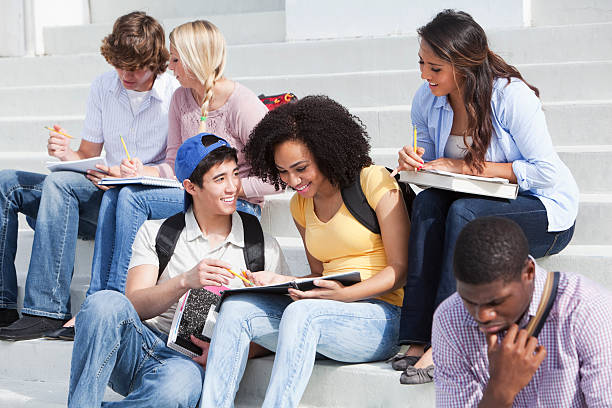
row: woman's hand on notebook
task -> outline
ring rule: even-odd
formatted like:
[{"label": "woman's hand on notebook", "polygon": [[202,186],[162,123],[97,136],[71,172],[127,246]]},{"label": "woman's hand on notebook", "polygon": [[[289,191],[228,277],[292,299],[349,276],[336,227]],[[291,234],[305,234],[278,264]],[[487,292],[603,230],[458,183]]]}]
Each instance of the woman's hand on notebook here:
[{"label": "woman's hand on notebook", "polygon": [[137,157],[133,157],[131,161],[126,158],[122,160],[120,167],[120,177],[124,178],[131,177],[140,177],[144,175],[144,166],[141,160]]},{"label": "woman's hand on notebook", "polygon": [[446,158],[438,158],[440,159],[433,160],[424,164],[422,169],[431,170],[439,170],[446,171],[458,174],[471,174],[469,167],[465,161],[460,159]]},{"label": "woman's hand on notebook", "polygon": [[[423,154],[425,153],[425,149],[422,147],[418,147],[415,153],[412,146],[404,146],[398,153],[398,167],[396,168],[396,172],[403,171],[410,171],[419,169],[423,166],[424,162],[422,158]],[[396,174],[392,174],[393,176]]]},{"label": "woman's hand on notebook", "polygon": [[318,287],[308,291],[302,291],[291,288],[288,290],[291,298],[295,301],[303,299],[322,299],[344,301],[344,288],[346,287],[339,282],[334,280],[323,280],[319,279],[314,281],[314,285]]},{"label": "woman's hand on notebook", "polygon": [[111,166],[111,167],[99,164],[97,164],[96,167],[99,171],[92,170],[88,170],[86,177],[95,185],[100,189],[105,191],[114,186],[104,186],[99,185],[100,179],[107,177],[119,177],[120,173],[119,166]]}]

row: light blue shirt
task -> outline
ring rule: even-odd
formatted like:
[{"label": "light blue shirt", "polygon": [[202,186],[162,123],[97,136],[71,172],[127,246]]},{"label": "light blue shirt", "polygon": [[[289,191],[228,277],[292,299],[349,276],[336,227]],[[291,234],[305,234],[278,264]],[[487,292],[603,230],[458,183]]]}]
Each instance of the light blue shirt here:
[{"label": "light blue shirt", "polygon": [[[570,171],[558,156],[553,146],[539,98],[535,94],[524,82],[513,77],[509,85],[507,79],[497,78],[494,83],[491,101],[493,133],[490,144],[485,156],[486,161],[502,163],[511,163],[518,182],[520,194],[532,194],[540,199],[547,211],[549,232],[566,230],[574,224],[578,211],[579,193],[577,185]],[[432,94],[426,82],[418,90],[413,100],[411,112],[412,121],[418,131],[418,146],[425,148],[424,160],[429,161],[444,157],[444,151],[452,126],[454,113],[446,96],[437,97]]]},{"label": "light blue shirt", "polygon": [[116,71],[112,70],[99,76],[92,83],[88,97],[85,120],[82,132],[82,139],[95,143],[103,143],[106,154],[106,159],[109,166],[118,165],[126,155],[121,142],[120,135],[124,138],[130,156],[140,158],[145,165],[159,164],[165,159],[168,130],[168,111],[173,92],[179,86],[178,82],[172,75],[165,73],[157,76],[151,90],[142,102],[137,111],[133,112],[128,94],[121,82]]}]

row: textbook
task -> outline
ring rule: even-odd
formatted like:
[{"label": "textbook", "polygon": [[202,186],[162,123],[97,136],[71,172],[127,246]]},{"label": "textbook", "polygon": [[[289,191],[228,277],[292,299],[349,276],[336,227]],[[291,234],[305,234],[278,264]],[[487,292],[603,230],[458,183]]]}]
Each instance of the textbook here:
[{"label": "textbook", "polygon": [[421,186],[438,188],[448,190],[471,194],[503,198],[508,199],[516,199],[518,192],[518,185],[510,183],[509,180],[502,178],[491,178],[453,173],[439,170],[421,170],[416,172],[412,171],[402,171],[400,175],[400,181],[402,181]]},{"label": "textbook", "polygon": [[349,272],[340,274],[326,276],[322,277],[297,279],[293,281],[273,285],[245,287],[233,289],[221,286],[207,286],[201,289],[192,289],[180,298],[173,319],[171,328],[168,337],[167,346],[190,357],[195,357],[201,355],[202,351],[199,347],[192,343],[190,339],[191,334],[204,341],[210,341],[218,315],[218,311],[223,300],[228,296],[239,293],[280,294],[288,294],[289,287],[304,291],[315,288],[314,281],[318,279],[329,280],[336,280],[347,286],[361,282],[360,272]]},{"label": "textbook", "polygon": [[99,183],[99,185],[124,185],[135,184],[142,185],[163,187],[182,188],[182,184],[175,179],[170,179],[155,177],[145,176],[140,177],[116,178],[112,177],[102,178]]},{"label": "textbook", "polygon": [[85,173],[89,170],[101,171],[95,167],[97,164],[106,165],[106,161],[102,156],[95,157],[86,159],[71,161],[47,161],[46,166],[50,172],[61,171],[72,171],[76,172]]}]

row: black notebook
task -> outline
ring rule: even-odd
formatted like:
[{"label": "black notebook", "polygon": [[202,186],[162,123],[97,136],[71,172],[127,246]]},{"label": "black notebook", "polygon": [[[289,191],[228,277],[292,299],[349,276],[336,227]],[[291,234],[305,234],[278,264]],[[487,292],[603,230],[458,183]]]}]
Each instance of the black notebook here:
[{"label": "black notebook", "polygon": [[337,274],[311,278],[301,278],[288,282],[272,285],[247,287],[223,290],[221,302],[228,296],[239,293],[250,293],[273,294],[288,294],[289,288],[292,288],[303,291],[307,291],[316,288],[314,284],[314,280],[337,280],[345,286],[349,286],[361,281],[361,277],[359,272],[348,272]]}]

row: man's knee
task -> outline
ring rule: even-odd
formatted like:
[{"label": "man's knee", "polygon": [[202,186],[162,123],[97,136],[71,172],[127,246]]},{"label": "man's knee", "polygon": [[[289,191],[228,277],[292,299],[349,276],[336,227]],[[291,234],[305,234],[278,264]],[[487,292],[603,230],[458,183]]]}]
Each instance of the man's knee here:
[{"label": "man's knee", "polygon": [[114,320],[117,317],[127,316],[133,307],[128,298],[124,295],[116,291],[107,290],[103,290],[88,296],[82,306],[77,319],[85,319],[89,320],[101,317],[108,321]]},{"label": "man's knee", "polygon": [[65,171],[51,172],[45,179],[43,183],[43,193],[49,190],[53,190],[67,192],[71,191],[71,187],[72,187],[78,183],[83,181],[84,176],[78,173]]}]

